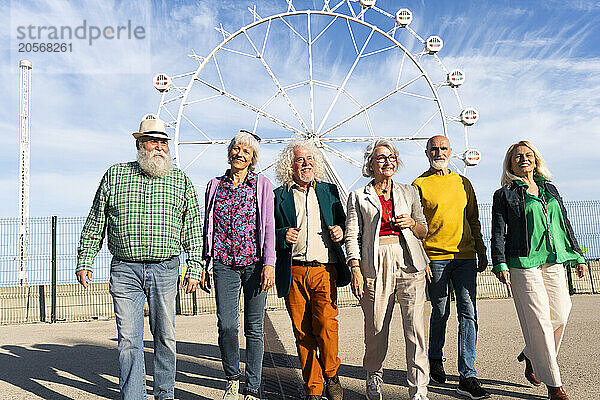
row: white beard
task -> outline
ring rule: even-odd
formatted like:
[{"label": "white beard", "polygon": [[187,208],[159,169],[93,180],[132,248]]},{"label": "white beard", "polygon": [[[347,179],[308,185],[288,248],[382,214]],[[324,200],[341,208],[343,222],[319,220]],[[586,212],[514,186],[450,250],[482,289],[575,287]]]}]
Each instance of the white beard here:
[{"label": "white beard", "polygon": [[151,151],[147,151],[143,147],[138,150],[137,160],[142,170],[152,177],[166,177],[172,169],[172,160],[169,153],[162,152],[155,149]]},{"label": "white beard", "polygon": [[431,167],[437,170],[441,170],[447,168],[449,164],[449,159],[444,159],[446,160],[432,160],[431,163]]}]

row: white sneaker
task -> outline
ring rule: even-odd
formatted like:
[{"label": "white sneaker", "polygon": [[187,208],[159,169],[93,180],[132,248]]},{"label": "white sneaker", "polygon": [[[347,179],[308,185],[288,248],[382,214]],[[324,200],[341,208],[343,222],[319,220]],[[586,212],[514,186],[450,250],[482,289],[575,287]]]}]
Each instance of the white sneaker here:
[{"label": "white sneaker", "polygon": [[370,374],[366,380],[366,398],[369,400],[382,400],[382,394],[381,387],[383,380],[379,375],[375,374]]},{"label": "white sneaker", "polygon": [[244,398],[244,400],[260,400],[260,398],[251,394],[246,394]]},{"label": "white sneaker", "polygon": [[225,400],[238,400],[239,396],[239,380],[229,380],[228,379],[226,388],[222,399]]},{"label": "white sneaker", "polygon": [[413,400],[429,400],[429,398],[425,395],[418,393],[417,393],[410,399]]}]

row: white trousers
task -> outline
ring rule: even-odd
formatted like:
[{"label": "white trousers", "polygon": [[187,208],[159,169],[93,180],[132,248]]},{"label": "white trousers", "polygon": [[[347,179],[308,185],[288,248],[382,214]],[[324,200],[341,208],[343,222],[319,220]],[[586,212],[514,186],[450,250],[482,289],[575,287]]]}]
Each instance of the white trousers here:
[{"label": "white trousers", "polygon": [[544,264],[538,267],[527,269],[510,268],[511,285],[514,301],[525,343],[524,354],[531,361],[536,378],[547,385],[555,387],[562,386],[557,356],[572,305],[567,286],[563,264]]},{"label": "white trousers", "polygon": [[[411,397],[418,393],[426,396],[429,379],[429,367],[426,349],[426,340],[424,322],[425,284],[425,272],[416,270],[413,266],[406,266],[400,244],[392,244],[379,247],[379,267],[391,269],[383,273],[395,280],[395,289],[385,298],[376,298],[375,279],[365,279],[364,294],[360,302],[364,316],[364,326],[365,352],[363,360],[363,365],[368,375],[375,374],[382,376],[383,370],[382,366],[386,356],[388,348],[390,325],[395,302],[399,303],[401,312],[405,345],[405,352],[407,367],[407,381]],[[374,302],[384,302],[385,315],[382,330],[376,333],[374,317]]]}]

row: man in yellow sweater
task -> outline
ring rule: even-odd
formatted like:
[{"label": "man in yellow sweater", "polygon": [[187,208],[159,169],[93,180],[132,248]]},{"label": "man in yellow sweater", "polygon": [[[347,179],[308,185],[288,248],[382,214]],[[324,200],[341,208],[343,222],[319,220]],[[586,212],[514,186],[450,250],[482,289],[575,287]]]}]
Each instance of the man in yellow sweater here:
[{"label": "man in yellow sweater", "polygon": [[446,377],[443,365],[443,349],[445,338],[446,325],[450,312],[449,284],[451,282],[455,292],[459,324],[458,343],[458,369],[460,377],[457,393],[472,399],[481,399],[490,397],[489,393],[482,388],[476,377],[475,356],[477,333],[476,288],[476,275],[487,268],[486,248],[483,243],[475,193],[471,184],[467,178],[449,170],[448,165],[452,151],[448,139],[443,136],[434,136],[428,140],[426,150],[430,168],[413,182],[420,195],[428,227],[428,233],[424,241],[424,247],[429,257],[432,276],[428,286],[432,307],[430,323],[429,346],[430,378],[439,383],[445,383]]}]

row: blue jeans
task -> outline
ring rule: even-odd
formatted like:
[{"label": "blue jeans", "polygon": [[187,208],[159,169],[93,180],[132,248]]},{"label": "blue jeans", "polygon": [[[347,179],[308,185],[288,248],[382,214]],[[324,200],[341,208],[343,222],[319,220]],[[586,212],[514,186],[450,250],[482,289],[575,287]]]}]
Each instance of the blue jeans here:
[{"label": "blue jeans", "polygon": [[452,260],[432,260],[429,264],[433,275],[432,281],[427,284],[432,306],[432,310],[430,322],[429,345],[429,358],[442,360],[447,321],[450,314],[449,281],[451,282],[455,292],[459,326],[458,339],[458,370],[461,377],[471,377],[476,376],[475,363],[475,355],[478,325],[477,324],[476,299],[476,282],[477,268],[475,259],[456,259]]},{"label": "blue jeans", "polygon": [[123,400],[135,400],[146,399],[146,378],[143,343],[144,319],[144,304],[147,297],[149,308],[149,322],[154,341],[154,398],[161,400],[174,398],[174,392],[176,368],[176,348],[174,319],[179,267],[179,256],[166,261],[154,263],[142,263],[126,262],[116,258],[112,258],[109,289],[113,299],[118,334],[119,374],[119,385]]},{"label": "blue jeans", "polygon": [[237,380],[241,377],[238,334],[239,324],[239,303],[240,289],[244,290],[244,333],[246,340],[246,390],[254,394],[259,394],[260,388],[264,348],[263,331],[264,313],[266,301],[266,292],[261,292],[261,281],[262,263],[258,263],[248,266],[241,270],[236,270],[215,261],[213,270],[218,324],[218,341],[221,354],[223,369],[228,380]]}]

